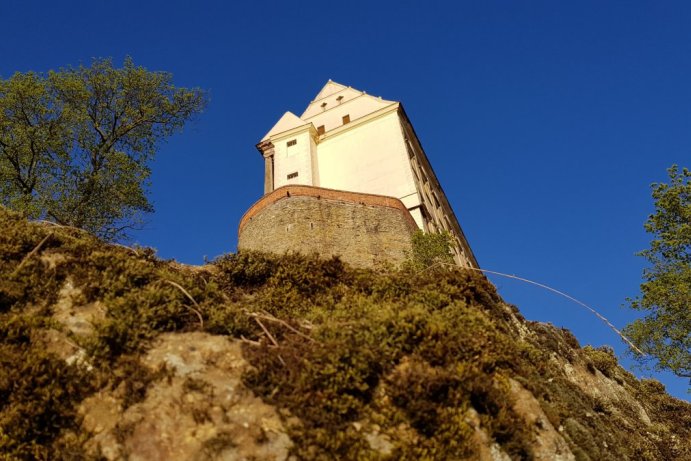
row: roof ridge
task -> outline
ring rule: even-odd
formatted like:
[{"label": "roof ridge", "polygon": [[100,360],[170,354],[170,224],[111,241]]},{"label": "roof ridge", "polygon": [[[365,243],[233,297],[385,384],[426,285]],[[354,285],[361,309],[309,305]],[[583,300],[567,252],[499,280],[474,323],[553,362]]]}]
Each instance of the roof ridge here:
[{"label": "roof ridge", "polygon": [[[311,106],[316,100],[309,104],[305,110],[300,116],[301,119],[306,121],[331,110],[336,109],[350,102],[358,99],[364,96],[371,96],[361,91],[360,94],[342,103],[325,109],[309,117],[303,118],[304,115]],[[338,93],[333,93],[336,94]]]},{"label": "roof ridge", "polygon": [[[352,86],[342,84],[329,79],[327,82],[321,89],[317,94],[314,100],[312,100],[310,104],[312,103],[331,96],[345,90],[350,89],[355,89],[351,87]],[[319,97],[322,93],[324,90],[329,84],[333,84],[338,86],[342,88],[341,89],[335,92],[325,96]],[[361,91],[359,90],[354,90],[357,91]]]},{"label": "roof ridge", "polygon": [[[262,139],[263,141],[276,134],[279,134],[297,127],[306,125],[311,122],[307,122],[300,117],[290,111],[286,111],[266,134]],[[279,127],[280,125],[281,131],[276,131]],[[303,123],[299,124],[298,125],[298,121]]]}]

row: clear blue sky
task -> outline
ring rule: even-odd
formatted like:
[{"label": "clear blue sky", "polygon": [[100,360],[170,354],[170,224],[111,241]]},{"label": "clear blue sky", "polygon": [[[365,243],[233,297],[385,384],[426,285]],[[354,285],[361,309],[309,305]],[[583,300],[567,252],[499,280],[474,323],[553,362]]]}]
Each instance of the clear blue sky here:
[{"label": "clear blue sky", "polygon": [[[518,274],[559,288],[595,307],[619,327],[635,317],[621,305],[637,292],[644,261],[633,254],[649,245],[642,225],[652,208],[649,184],[666,179],[666,168],[674,163],[691,167],[691,2],[514,2],[417,2],[403,1],[337,2],[187,1],[47,2],[4,0],[0,3],[0,75],[7,78],[16,71],[45,71],[68,65],[89,64],[93,57],[111,57],[119,64],[127,54],[148,69],[170,71],[179,86],[197,86],[209,91],[210,103],[204,115],[162,146],[155,162],[151,195],[156,208],[146,229],[133,236],[138,243],[157,248],[160,256],[195,264],[235,250],[237,224],[242,214],[262,193],[263,163],[254,145],[287,109],[299,114],[329,78],[388,99],[402,101],[483,268]],[[626,347],[605,325],[579,306],[518,282],[491,277],[507,301],[518,305],[527,318],[570,328],[583,344],[612,345],[620,355]],[[688,399],[685,380],[657,374],[673,394]]]}]

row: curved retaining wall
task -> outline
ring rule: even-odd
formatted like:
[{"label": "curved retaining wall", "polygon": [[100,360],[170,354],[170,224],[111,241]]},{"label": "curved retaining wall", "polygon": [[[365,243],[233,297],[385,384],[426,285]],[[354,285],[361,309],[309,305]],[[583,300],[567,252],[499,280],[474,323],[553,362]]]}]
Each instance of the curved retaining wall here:
[{"label": "curved retaining wall", "polygon": [[282,187],[266,195],[252,206],[241,219],[238,234],[238,250],[256,250],[276,253],[295,252],[306,254],[318,253],[323,257],[338,256],[345,262],[358,267],[372,267],[385,263],[397,265],[404,261],[411,250],[411,236],[417,228],[413,218],[400,200],[392,197],[335,190],[309,186],[296,185]]}]

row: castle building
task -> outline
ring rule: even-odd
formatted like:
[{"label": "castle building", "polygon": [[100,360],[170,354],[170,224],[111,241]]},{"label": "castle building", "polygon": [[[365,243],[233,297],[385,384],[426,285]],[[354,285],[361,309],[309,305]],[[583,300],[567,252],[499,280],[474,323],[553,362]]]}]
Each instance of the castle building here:
[{"label": "castle building", "polygon": [[[448,231],[453,239],[454,260],[461,266],[478,267],[477,262],[454,213],[401,103],[383,99],[329,80],[300,116],[287,111],[257,145],[265,163],[264,186],[265,198],[276,190],[292,186],[302,186],[361,194],[365,197],[388,197],[400,200],[410,216],[406,218],[418,228],[428,232]],[[377,200],[360,198],[360,203],[367,201]],[[302,187],[302,191],[313,190]]]}]

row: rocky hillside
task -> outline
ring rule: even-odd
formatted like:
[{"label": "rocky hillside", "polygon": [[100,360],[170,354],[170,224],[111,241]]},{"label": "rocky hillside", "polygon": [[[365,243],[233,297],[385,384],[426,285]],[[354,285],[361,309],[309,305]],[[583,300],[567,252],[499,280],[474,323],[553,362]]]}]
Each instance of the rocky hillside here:
[{"label": "rocky hillside", "polygon": [[337,260],[252,253],[228,255],[204,267],[193,268],[157,259],[150,250],[107,245],[75,229],[31,223],[0,209],[0,459],[263,460],[313,459],[430,460],[470,459],[491,460],[691,460],[691,405],[670,397],[658,381],[639,381],[620,367],[609,349],[582,348],[569,331],[524,320],[516,308],[504,303],[484,276],[462,270],[386,271],[352,270]]}]

